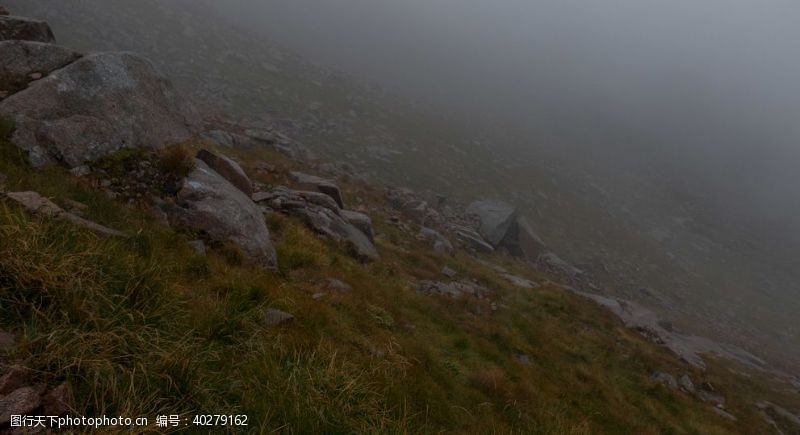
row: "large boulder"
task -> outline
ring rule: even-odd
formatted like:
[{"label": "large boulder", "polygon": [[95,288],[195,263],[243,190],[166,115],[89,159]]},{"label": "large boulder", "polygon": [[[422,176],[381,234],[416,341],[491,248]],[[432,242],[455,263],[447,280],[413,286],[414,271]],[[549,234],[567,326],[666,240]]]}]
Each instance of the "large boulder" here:
[{"label": "large boulder", "polygon": [[370,241],[374,244],[374,232],[371,218],[367,215],[363,213],[349,210],[341,210],[340,214],[344,220],[354,226],[367,236]]},{"label": "large boulder", "polygon": [[196,166],[188,175],[178,193],[178,206],[171,211],[178,225],[199,231],[205,236],[217,242],[229,242],[241,249],[247,261],[268,268],[276,268],[277,258],[261,211],[251,199],[224,178],[210,168],[205,162],[195,159]]},{"label": "large boulder", "polygon": [[34,41],[48,43],[55,43],[55,37],[50,27],[46,22],[23,17],[4,15],[0,15],[0,40],[19,40]]},{"label": "large boulder", "polygon": [[541,254],[543,254],[546,247],[541,238],[537,235],[529,221],[525,217],[519,216],[510,227],[504,238],[500,242],[499,246],[508,250],[511,255],[524,259],[532,263],[536,262]]},{"label": "large boulder", "polygon": [[75,51],[55,45],[38,42],[12,40],[8,41],[0,41],[0,99],[23,89],[32,81],[48,75],[53,71],[77,60],[81,55]]},{"label": "large boulder", "polygon": [[517,216],[517,212],[516,208],[502,201],[490,200],[476,201],[469,205],[465,214],[477,219],[479,224],[479,231],[483,238],[495,247],[499,246],[511,228],[515,223]]},{"label": "large boulder", "polygon": [[35,167],[51,162],[63,162],[72,168],[104,156],[124,147],[138,146],[160,148],[168,144],[181,142],[191,137],[190,129],[197,125],[197,114],[180,99],[170,83],[160,75],[148,60],[132,53],[95,53],[80,59],[36,82],[26,89],[0,102],[0,116],[14,118],[16,128],[11,141],[28,153],[29,160]]},{"label": "large boulder", "polygon": [[249,196],[253,194],[252,183],[238,163],[223,155],[218,155],[204,149],[199,151],[196,157],[206,163],[209,167],[222,176],[244,193]]},{"label": "large boulder", "polygon": [[340,208],[344,208],[341,192],[338,186],[332,181],[320,177],[299,172],[294,171],[290,173],[293,181],[297,184],[300,189],[309,190],[315,190],[330,196],[334,199]]}]

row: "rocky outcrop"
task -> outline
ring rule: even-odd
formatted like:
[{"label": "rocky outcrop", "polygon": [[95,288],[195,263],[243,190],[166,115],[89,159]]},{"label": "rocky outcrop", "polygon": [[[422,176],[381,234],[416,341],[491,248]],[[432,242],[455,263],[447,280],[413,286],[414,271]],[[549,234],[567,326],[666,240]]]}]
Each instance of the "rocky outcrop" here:
[{"label": "rocky outcrop", "polygon": [[240,249],[248,262],[268,268],[276,268],[277,258],[261,211],[251,199],[202,161],[195,159],[196,167],[189,173],[177,195],[177,206],[169,210],[177,225],[195,230],[213,241],[231,243]]},{"label": "rocky outcrop", "polygon": [[349,210],[341,210],[340,213],[343,219],[358,229],[367,236],[370,242],[374,243],[374,232],[371,218],[367,215],[363,213]]},{"label": "rocky outcrop", "polygon": [[0,116],[14,119],[16,128],[11,141],[27,152],[30,161],[35,167],[51,162],[62,162],[72,167],[100,158],[121,148],[138,146],[160,148],[167,144],[181,142],[191,137],[191,130],[197,123],[196,113],[179,98],[168,81],[162,77],[148,60],[132,53],[100,53],[81,58],[0,102]]},{"label": "rocky outcrop", "polygon": [[46,22],[22,17],[6,15],[0,15],[0,41],[9,40],[16,40],[33,41],[47,43],[55,43],[55,37],[50,27]]},{"label": "rocky outcrop", "polygon": [[63,209],[48,199],[35,192],[29,191],[24,192],[9,192],[3,195],[8,199],[13,201],[30,212],[36,214],[49,218],[60,219],[68,221],[78,226],[89,230],[97,234],[105,236],[128,237],[127,233],[105,227],[94,222],[85,219],[72,212],[68,212]]},{"label": "rocky outcrop", "polygon": [[238,163],[223,155],[218,155],[204,149],[199,151],[196,157],[206,163],[212,169],[248,196],[253,195],[252,182]]},{"label": "rocky outcrop", "polygon": [[344,205],[340,189],[333,181],[300,172],[294,171],[290,173],[292,179],[298,186],[302,190],[318,191],[327,195],[334,199],[340,208],[344,208]]},{"label": "rocky outcrop", "polygon": [[[378,258],[378,253],[369,236],[356,226],[343,217],[342,211],[332,198],[319,192],[297,191],[280,186],[269,191],[253,194],[253,200],[272,209],[299,219],[307,226],[319,234],[349,246],[355,257],[365,261],[373,260]],[[367,226],[367,220],[359,217],[359,226]],[[371,225],[366,230],[372,234]]]},{"label": "rocky outcrop", "polygon": [[24,89],[31,82],[42,78],[76,60],[80,57],[79,53],[63,47],[45,43],[26,41],[12,40],[0,42],[0,99]]}]

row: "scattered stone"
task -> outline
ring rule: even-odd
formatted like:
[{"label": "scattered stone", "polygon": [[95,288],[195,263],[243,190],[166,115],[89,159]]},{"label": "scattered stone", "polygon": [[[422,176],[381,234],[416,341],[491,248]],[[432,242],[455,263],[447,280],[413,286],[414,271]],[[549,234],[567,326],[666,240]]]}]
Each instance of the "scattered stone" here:
[{"label": "scattered stone", "polygon": [[732,421],[738,421],[738,420],[735,416],[724,410],[717,407],[713,407],[712,410],[717,414],[723,417]]},{"label": "scattered stone", "polygon": [[720,395],[708,391],[702,390],[697,390],[697,396],[701,401],[712,403],[716,405],[724,406],[726,401],[724,397]]},{"label": "scattered stone", "polygon": [[207,150],[203,149],[198,152],[196,157],[200,160],[204,161],[208,166],[235,186],[244,193],[249,196],[253,194],[252,183],[238,163],[227,157],[222,155],[217,155]]},{"label": "scattered stone", "polygon": [[484,287],[466,280],[446,283],[442,282],[426,280],[417,281],[416,287],[419,292],[427,294],[435,294],[450,297],[454,299],[459,299],[467,295],[482,298],[489,294],[489,290]]},{"label": "scattered stone", "polygon": [[326,287],[329,289],[341,292],[349,292],[353,290],[352,286],[340,280],[334,278],[330,278],[327,280]]},{"label": "scattered stone", "polygon": [[678,381],[681,388],[683,390],[689,393],[695,393],[696,390],[694,384],[691,379],[687,374],[684,374]]},{"label": "scattered stone", "polygon": [[452,255],[454,248],[451,242],[439,232],[433,229],[425,227],[421,227],[419,235],[421,239],[430,242],[435,253],[442,255]]},{"label": "scattered stone", "polygon": [[88,175],[92,172],[88,165],[80,165],[71,169],[70,172],[73,175],[77,177],[83,177]]},{"label": "scattered stone", "polygon": [[178,225],[200,231],[217,242],[230,242],[242,250],[248,262],[271,269],[277,267],[277,258],[261,211],[251,199],[200,160],[195,159],[196,166],[185,180],[177,196],[178,206],[170,209]]},{"label": "scattered stone", "polygon": [[347,210],[341,210],[340,214],[345,221],[346,221],[358,229],[367,236],[370,242],[374,243],[374,232],[371,219],[368,215],[359,212]]},{"label": "scattered stone", "polygon": [[758,409],[761,410],[764,416],[771,419],[767,412],[772,413],[786,420],[791,423],[798,428],[800,428],[800,414],[796,414],[789,411],[773,403],[766,401],[760,401],[755,404]]},{"label": "scattered stone", "polygon": [[515,286],[522,288],[529,289],[535,289],[541,286],[537,283],[528,279],[506,273],[501,275]]},{"label": "scattered stone", "polygon": [[27,152],[30,161],[35,167],[52,162],[63,162],[70,167],[76,167],[107,155],[124,147],[140,146],[158,149],[168,144],[179,143],[191,137],[191,129],[199,123],[197,113],[179,98],[169,81],[159,74],[151,62],[135,54],[124,53],[100,53],[86,56],[31,84],[28,88],[0,101],[0,115],[13,119],[16,127],[11,139],[14,144]]},{"label": "scattered stone", "polygon": [[524,354],[513,354],[513,359],[517,362],[523,365],[531,365],[532,363],[531,359],[526,355]]},{"label": "scattered stone", "polygon": [[235,142],[232,134],[228,132],[221,130],[211,130],[203,134],[204,137],[221,146],[230,148],[234,147]]},{"label": "scattered stone", "polygon": [[0,425],[6,425],[10,423],[12,415],[28,415],[40,406],[40,395],[38,391],[31,387],[23,387],[17,389],[0,399]]},{"label": "scattered stone", "polygon": [[447,266],[444,266],[441,272],[443,275],[449,278],[454,278],[458,275],[457,271]]},{"label": "scattered stone", "polygon": [[53,416],[63,416],[70,412],[71,408],[71,396],[70,389],[67,383],[62,383],[45,394],[41,398],[42,415]]},{"label": "scattered stone", "polygon": [[264,323],[268,326],[274,326],[292,321],[294,320],[294,316],[290,314],[280,310],[272,308],[267,308],[264,312]]},{"label": "scattered stone", "polygon": [[56,42],[55,37],[50,27],[46,22],[23,17],[0,14],[0,41],[11,40],[33,41],[53,44]]},{"label": "scattered stone", "polygon": [[69,212],[74,213],[79,215],[89,209],[87,205],[77,201],[67,198],[62,200],[62,203],[65,205]]},{"label": "scattered stone", "polygon": [[188,242],[189,246],[199,255],[205,255],[206,253],[206,249],[205,244],[203,240],[197,239],[199,240],[193,240]]},{"label": "scattered stone", "polygon": [[542,255],[538,258],[537,265],[540,269],[571,279],[575,279],[584,274],[583,271],[579,269],[562,259],[554,253],[550,252]]},{"label": "scattered stone", "polygon": [[298,184],[302,190],[315,190],[328,195],[335,200],[337,204],[340,208],[344,208],[342,196],[339,188],[333,181],[300,172],[292,171],[290,174],[294,182]]},{"label": "scattered stone", "polygon": [[41,215],[50,218],[61,219],[69,221],[76,225],[89,230],[97,234],[105,236],[128,237],[128,235],[120,231],[108,228],[66,211],[48,199],[35,192],[30,191],[26,192],[9,192],[4,195],[14,201],[27,210],[32,213]]},{"label": "scattered stone", "polygon": [[658,371],[652,375],[652,379],[657,382],[665,385],[674,391],[678,388],[678,384],[675,378],[670,374],[663,372]]},{"label": "scattered stone", "polygon": [[317,300],[319,300],[326,296],[326,293],[322,292],[317,292],[312,295],[312,299]]},{"label": "scattered stone", "polygon": [[0,42],[0,82],[5,90],[12,94],[25,88],[31,81],[40,79],[44,76],[71,63],[80,58],[80,54],[67,48],[45,43],[28,41],[10,40]]}]

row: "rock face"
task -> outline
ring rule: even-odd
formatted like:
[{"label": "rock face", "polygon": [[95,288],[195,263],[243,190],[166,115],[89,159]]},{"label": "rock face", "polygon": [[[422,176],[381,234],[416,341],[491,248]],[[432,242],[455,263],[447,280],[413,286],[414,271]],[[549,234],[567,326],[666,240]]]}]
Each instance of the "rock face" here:
[{"label": "rock face", "polygon": [[[296,191],[280,186],[266,192],[259,192],[253,195],[253,200],[272,209],[300,219],[310,228],[320,234],[341,243],[346,243],[352,248],[354,256],[365,261],[377,259],[378,255],[376,248],[368,236],[360,229],[343,217],[342,212],[338,206],[329,196],[316,192]],[[366,220],[360,218],[360,226],[366,225]],[[372,233],[370,225],[368,232]]]},{"label": "rock face", "polygon": [[5,425],[9,423],[12,415],[27,415],[40,406],[40,394],[32,387],[22,387],[12,392],[0,400],[0,425]]},{"label": "rock face", "polygon": [[45,22],[22,17],[4,15],[0,14],[0,40],[18,40],[33,41],[47,43],[55,43],[55,38],[53,33],[48,24]]},{"label": "rock face", "polygon": [[212,169],[248,196],[253,195],[252,183],[238,163],[223,155],[217,155],[204,149],[199,151],[196,157],[206,163]]},{"label": "rock face", "polygon": [[10,95],[26,87],[32,80],[46,76],[55,70],[63,67],[79,58],[80,54],[64,47],[38,42],[12,40],[0,42],[0,92]]},{"label": "rock face", "polygon": [[196,159],[196,167],[187,177],[178,193],[178,206],[172,212],[177,224],[199,231],[204,235],[217,242],[229,242],[240,248],[249,262],[268,268],[276,268],[277,258],[262,213],[252,200],[203,162]]},{"label": "rock face", "polygon": [[23,91],[19,92],[0,102],[0,115],[14,119],[16,127],[11,141],[28,153],[30,162],[36,167],[50,162],[62,162],[72,167],[100,158],[121,148],[138,146],[160,148],[167,144],[181,142],[191,137],[190,129],[196,125],[197,116],[194,110],[183,104],[168,81],[159,74],[148,60],[132,53],[99,53],[82,58],[36,82]]},{"label": "rock face", "polygon": [[294,171],[290,173],[291,176],[294,182],[298,184],[301,189],[308,190],[315,190],[328,195],[335,200],[337,204],[340,208],[344,208],[342,197],[339,187],[332,181],[316,176]]},{"label": "rock face", "polygon": [[477,218],[479,223],[479,231],[482,237],[495,247],[499,246],[509,231],[517,216],[517,212],[516,208],[502,201],[487,200],[485,201],[475,201],[467,207],[465,214],[469,216],[473,216]]}]

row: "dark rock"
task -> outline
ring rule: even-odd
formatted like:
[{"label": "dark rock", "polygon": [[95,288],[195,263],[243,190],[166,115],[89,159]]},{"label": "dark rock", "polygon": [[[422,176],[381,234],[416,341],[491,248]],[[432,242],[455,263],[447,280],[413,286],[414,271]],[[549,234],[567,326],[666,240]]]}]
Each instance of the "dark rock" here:
[{"label": "dark rock", "polygon": [[512,227],[512,233],[507,235],[502,244],[508,248],[512,255],[522,258],[530,262],[536,262],[539,256],[543,254],[546,247],[543,241],[534,231],[530,223],[525,217],[520,216],[516,220],[516,225]]},{"label": "dark rock", "polygon": [[268,308],[263,311],[264,323],[268,326],[274,326],[285,323],[290,322],[294,320],[294,316],[290,314],[280,310],[272,308]]},{"label": "dark rock", "polygon": [[71,409],[71,394],[70,389],[67,383],[63,383],[44,394],[41,399],[42,415],[53,416],[62,416],[68,414]]},{"label": "dark rock", "polygon": [[10,15],[9,11],[4,7],[2,6],[0,6],[0,15]]},{"label": "dark rock", "polygon": [[461,241],[467,244],[467,246],[477,252],[486,253],[490,253],[494,252],[494,247],[486,242],[481,238],[475,234],[470,232],[461,230],[457,230],[456,235]]},{"label": "dark rock", "polygon": [[28,41],[10,40],[0,42],[0,88],[12,94],[24,88],[34,79],[40,79],[54,71],[71,63],[80,58],[80,54],[67,48],[45,43]]},{"label": "dark rock", "polygon": [[12,415],[28,415],[40,406],[40,394],[34,387],[23,387],[17,389],[0,399],[0,425],[6,425],[10,423]]},{"label": "dark rock", "polygon": [[229,242],[241,249],[248,262],[268,268],[277,268],[277,258],[262,213],[252,200],[200,160],[195,160],[197,166],[187,177],[178,193],[178,207],[174,207],[170,210],[178,225],[200,231],[217,242]]},{"label": "dark rock", "polygon": [[0,379],[0,395],[5,395],[25,385],[29,382],[28,372],[24,369],[18,366],[10,366]]},{"label": "dark rock", "polygon": [[301,189],[306,190],[315,190],[328,195],[335,200],[337,204],[340,208],[344,208],[342,196],[339,188],[333,181],[300,172],[293,171],[290,174],[294,182],[298,184]]},{"label": "dark rock", "polygon": [[56,161],[75,167],[107,155],[121,148],[138,146],[160,148],[167,144],[178,143],[191,137],[190,129],[198,123],[197,113],[179,98],[169,82],[160,75],[148,60],[131,53],[100,53],[84,57],[32,84],[27,88],[0,102],[0,115],[14,120],[16,128],[11,141],[27,152],[29,159],[34,166]]},{"label": "dark rock", "polygon": [[203,149],[198,152],[197,158],[205,162],[208,166],[235,186],[244,193],[249,196],[253,194],[252,183],[238,163],[223,155],[217,155],[207,150]]},{"label": "dark rock", "polygon": [[0,14],[0,41],[9,40],[16,40],[33,41],[53,44],[55,41],[55,37],[50,27],[46,22],[23,17]]}]

